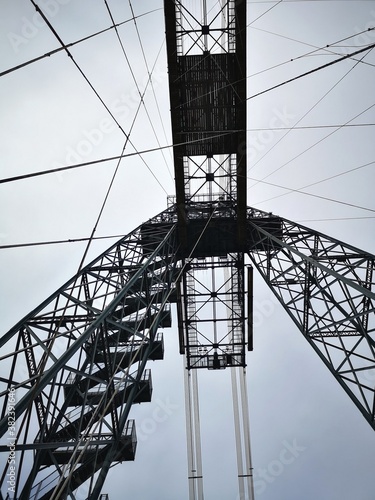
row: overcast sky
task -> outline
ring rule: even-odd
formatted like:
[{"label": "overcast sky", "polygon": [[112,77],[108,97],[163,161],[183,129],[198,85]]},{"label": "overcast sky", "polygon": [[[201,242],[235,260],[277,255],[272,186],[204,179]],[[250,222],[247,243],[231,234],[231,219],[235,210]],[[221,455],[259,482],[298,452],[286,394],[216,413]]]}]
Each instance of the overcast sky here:
[{"label": "overcast sky", "polygon": [[[374,164],[375,158],[374,124],[375,120],[375,51],[335,65],[248,100],[248,205],[295,220],[375,254]],[[254,352],[248,355],[248,377],[253,463],[256,475],[256,498],[260,500],[374,500],[375,436],[368,424],[277,304],[264,283],[257,276],[254,290],[255,326]],[[4,178],[121,154],[126,138],[66,53],[62,51],[2,76],[0,80],[0,178]],[[119,27],[128,63],[113,30],[71,47],[73,57],[126,133],[132,132],[125,152],[142,151],[171,144],[164,22],[161,0],[132,1],[137,19],[141,45],[133,21]],[[375,41],[375,17],[375,1],[248,1],[248,97]],[[152,363],[154,392],[152,403],[134,408],[139,438],[136,461],[112,468],[103,491],[110,494],[110,500],[133,499],[187,500],[188,496],[184,424],[183,368],[177,345],[177,324],[165,331],[165,361]],[[89,167],[0,185],[0,245],[89,237],[116,165],[113,161]],[[1,249],[0,320],[2,334],[75,273],[85,248],[83,242],[12,249]],[[166,207],[166,194],[174,194],[173,163],[170,149],[127,158],[121,165],[97,231],[97,236],[124,235]],[[205,499],[237,500],[235,454],[229,371],[199,373]],[[60,47],[58,41],[37,15],[29,0],[0,0],[0,73]],[[103,0],[37,0],[60,37],[67,44],[109,27],[111,22]],[[131,18],[130,3],[125,0],[108,0],[116,23]],[[110,245],[113,239],[93,242],[87,262]],[[149,86],[133,127],[132,123],[147,82],[148,72],[152,72],[153,87]],[[156,407],[166,417],[155,423]],[[303,190],[321,198],[293,191],[320,182]],[[279,128],[302,127],[288,132]]]}]

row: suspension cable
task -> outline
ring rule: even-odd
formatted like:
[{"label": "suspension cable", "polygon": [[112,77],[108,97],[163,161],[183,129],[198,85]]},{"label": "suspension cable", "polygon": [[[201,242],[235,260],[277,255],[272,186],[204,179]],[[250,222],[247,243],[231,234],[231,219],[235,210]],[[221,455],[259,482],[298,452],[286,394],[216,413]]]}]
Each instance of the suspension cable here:
[{"label": "suspension cable", "polygon": [[[27,61],[16,66],[10,68],[1,72],[0,73],[0,77],[20,69],[43,59],[49,57],[66,49],[74,46],[80,43],[102,34],[132,21],[133,19],[131,18],[126,20],[104,29],[87,36],[75,41],[64,45]],[[155,12],[161,9],[154,9],[145,13],[138,15],[139,18]]]},{"label": "suspension cable", "polygon": [[245,100],[251,100],[264,94],[288,84],[319,71],[326,68],[353,57],[354,56],[370,50],[375,47],[375,43],[368,45],[365,47],[351,53],[343,56],[330,62],[303,73],[285,81],[271,87],[255,94],[254,94]]},{"label": "suspension cable", "polygon": [[[361,59],[354,64],[334,85],[330,87],[328,91],[323,94],[323,96],[318,99],[319,100],[312,105],[294,125],[291,129],[286,132],[272,147],[268,149],[266,153],[253,165],[251,169],[252,169],[268,155],[294,128],[320,104],[351,72],[358,66],[359,62],[363,60],[366,55],[365,53]],[[327,138],[341,128],[345,126],[349,126],[354,119],[361,115],[357,115],[357,116],[338,127],[338,129],[329,134],[320,141],[321,142]],[[263,176],[263,180],[267,178],[275,172],[280,170],[290,162],[288,162],[273,170],[273,171],[264,177]],[[302,152],[299,156],[307,152],[310,148]],[[292,161],[296,158],[294,158],[289,161]],[[315,147],[315,144],[312,146],[310,147]]]},{"label": "suspension cable", "polygon": [[[22,180],[30,178],[74,169],[107,162],[129,157],[138,156],[142,158],[144,154],[158,151],[161,149],[167,149],[188,144],[198,143],[206,140],[201,138],[195,140],[187,141],[175,144],[170,144],[163,146],[148,149],[140,151],[136,151],[129,153],[109,157],[80,163],[72,165],[64,166],[26,174],[0,179],[0,184]],[[165,193],[168,194],[167,192],[151,169],[147,167]],[[223,137],[233,132],[220,133],[210,137],[214,138]]]},{"label": "suspension cable", "polygon": [[[71,53],[65,45],[63,41],[45,15],[38,5],[36,4],[34,0],[29,0],[34,6],[36,10],[40,15],[66,52],[68,56],[72,61],[76,67],[105,109],[119,129],[128,140],[129,144],[133,147],[135,151],[146,166],[150,172],[160,185],[160,182],[145,161],[135,146],[129,138],[127,134],[110,109],[93,85],[82,69],[78,64],[73,57]],[[163,185],[162,187],[163,191],[164,189]]]}]

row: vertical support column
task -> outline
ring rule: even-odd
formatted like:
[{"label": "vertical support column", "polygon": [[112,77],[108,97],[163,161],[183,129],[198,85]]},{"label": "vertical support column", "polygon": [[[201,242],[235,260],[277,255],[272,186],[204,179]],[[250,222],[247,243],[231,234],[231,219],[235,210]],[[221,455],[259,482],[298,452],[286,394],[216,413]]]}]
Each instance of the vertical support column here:
[{"label": "vertical support column", "polygon": [[253,350],[253,266],[248,266],[248,305],[247,309],[248,321],[248,350],[251,351]]},{"label": "vertical support column", "polygon": [[238,475],[239,495],[239,500],[254,500],[253,468],[252,465],[250,439],[250,429],[246,379],[246,370],[243,368],[232,368],[231,373],[235,432]]}]

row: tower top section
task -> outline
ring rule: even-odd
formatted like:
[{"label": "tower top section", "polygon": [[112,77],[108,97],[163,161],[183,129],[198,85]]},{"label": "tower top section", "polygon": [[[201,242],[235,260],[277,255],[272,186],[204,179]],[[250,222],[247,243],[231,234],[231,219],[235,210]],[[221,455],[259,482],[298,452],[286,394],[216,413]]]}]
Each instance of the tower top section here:
[{"label": "tower top section", "polygon": [[190,2],[175,0],[164,0],[165,15],[173,144],[176,192],[181,242],[186,245],[186,226],[189,220],[189,203],[200,201],[216,203],[222,201],[232,204],[237,221],[239,243],[243,238],[246,214],[246,7],[246,1],[229,0],[225,2],[203,1],[196,7],[189,7]]}]

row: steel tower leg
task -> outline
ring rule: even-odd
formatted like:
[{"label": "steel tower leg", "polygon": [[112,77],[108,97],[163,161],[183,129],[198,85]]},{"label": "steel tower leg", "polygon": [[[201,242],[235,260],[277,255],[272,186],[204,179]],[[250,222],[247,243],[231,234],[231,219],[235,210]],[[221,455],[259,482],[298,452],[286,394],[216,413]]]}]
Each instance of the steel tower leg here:
[{"label": "steel tower leg", "polygon": [[294,222],[253,209],[248,209],[249,255],[253,263],[287,312],[304,336],[326,365],[372,427],[375,429],[375,390],[372,376],[375,371],[375,277],[374,272],[375,256]]},{"label": "steel tower leg", "polygon": [[[0,435],[9,438],[9,418],[14,416],[12,450],[17,453],[17,476],[13,495],[21,500],[73,498],[76,489],[100,470],[99,478],[90,487],[90,499],[97,499],[109,467],[119,461],[134,459],[136,444],[135,422],[127,419],[133,402],[150,401],[152,389],[150,370],[145,369],[148,359],[163,359],[163,340],[157,332],[159,327],[170,326],[169,300],[174,300],[174,284],[178,271],[175,209],[167,210],[154,218],[153,222],[169,221],[167,225],[159,226],[142,225],[111,247],[21,321],[0,339],[2,371],[0,395],[1,409]],[[5,463],[0,479],[2,489],[6,484],[8,463]],[[9,455],[9,442],[0,446],[0,451]]]}]

